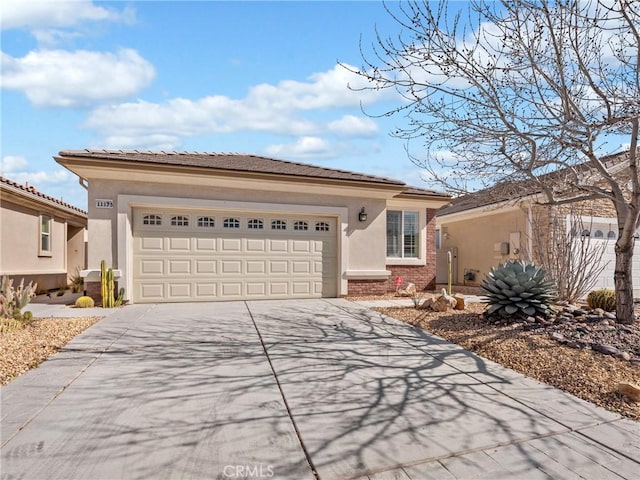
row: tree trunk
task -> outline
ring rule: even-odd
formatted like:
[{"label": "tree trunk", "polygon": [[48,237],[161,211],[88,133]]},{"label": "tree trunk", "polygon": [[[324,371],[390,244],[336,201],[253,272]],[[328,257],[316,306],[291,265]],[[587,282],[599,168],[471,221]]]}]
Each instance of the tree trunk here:
[{"label": "tree trunk", "polygon": [[629,246],[616,243],[615,250],[616,255],[614,276],[616,297],[616,311],[617,323],[627,324],[631,324],[635,321],[633,292],[632,279],[632,261],[634,242],[633,237]]}]

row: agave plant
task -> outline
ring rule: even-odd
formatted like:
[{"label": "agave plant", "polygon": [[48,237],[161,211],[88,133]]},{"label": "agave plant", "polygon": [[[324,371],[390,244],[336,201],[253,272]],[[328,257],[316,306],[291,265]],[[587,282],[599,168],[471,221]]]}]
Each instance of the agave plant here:
[{"label": "agave plant", "polygon": [[486,312],[489,315],[497,314],[504,317],[524,314],[528,316],[539,315],[546,317],[550,315],[551,311],[549,305],[555,293],[555,284],[549,279],[546,271],[532,264],[528,264],[520,260],[512,260],[492,268],[483,281],[481,287],[485,294],[485,301],[489,306]]}]

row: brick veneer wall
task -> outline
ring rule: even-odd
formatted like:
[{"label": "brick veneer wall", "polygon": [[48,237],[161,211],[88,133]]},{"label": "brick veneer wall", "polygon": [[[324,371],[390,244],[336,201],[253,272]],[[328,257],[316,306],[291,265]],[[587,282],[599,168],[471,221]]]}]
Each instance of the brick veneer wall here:
[{"label": "brick veneer wall", "polygon": [[435,216],[436,214],[436,209],[426,209],[427,228],[426,231],[426,250],[426,265],[422,266],[392,265],[386,265],[386,269],[392,272],[388,280],[349,280],[348,285],[348,295],[377,295],[395,291],[396,290],[395,279],[398,275],[403,278],[404,285],[410,283],[414,283],[418,291],[435,289],[436,267],[435,235],[436,227]]},{"label": "brick veneer wall", "polygon": [[[86,295],[92,298],[97,305],[101,305],[102,297],[101,286],[100,282],[85,282],[85,289]],[[117,281],[116,280],[115,285],[114,295],[116,298],[118,293],[119,289]]]}]

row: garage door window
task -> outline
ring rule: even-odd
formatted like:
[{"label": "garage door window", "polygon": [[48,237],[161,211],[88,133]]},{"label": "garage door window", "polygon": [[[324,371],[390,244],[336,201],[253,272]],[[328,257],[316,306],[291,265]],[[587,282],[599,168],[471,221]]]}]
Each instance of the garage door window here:
[{"label": "garage door window", "polygon": [[273,220],[271,223],[271,229],[274,230],[286,230],[287,226],[286,221],[284,220]]},{"label": "garage door window", "polygon": [[231,218],[225,218],[223,222],[223,228],[232,229],[236,229],[240,228],[240,221],[239,219],[234,217],[229,217]]},{"label": "garage door window", "polygon": [[162,221],[162,217],[160,215],[150,214],[148,215],[144,215],[143,220],[143,225],[149,225],[156,226],[161,225]]},{"label": "garage door window", "polygon": [[262,229],[264,228],[264,224],[263,220],[259,219],[250,219],[247,224],[248,229]]},{"label": "garage door window", "polygon": [[309,229],[308,222],[304,221],[296,221],[294,224],[294,230],[297,231],[308,231]]},{"label": "garage door window", "polygon": [[171,219],[171,225],[174,226],[188,226],[189,224],[189,218],[186,216],[179,215],[177,216],[173,216]]},{"label": "garage door window", "polygon": [[328,232],[330,229],[330,227],[328,223],[326,222],[316,222],[315,226],[315,230],[321,232]]},{"label": "garage door window", "polygon": [[215,219],[214,217],[204,216],[200,216],[202,217],[198,217],[197,226],[200,227],[207,227],[211,228],[215,227]]}]

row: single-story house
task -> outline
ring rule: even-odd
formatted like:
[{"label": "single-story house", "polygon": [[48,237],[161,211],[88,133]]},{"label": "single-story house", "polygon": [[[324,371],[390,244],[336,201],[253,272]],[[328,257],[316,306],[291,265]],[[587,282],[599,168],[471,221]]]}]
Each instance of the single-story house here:
[{"label": "single-story house", "polygon": [[39,292],[65,287],[69,284],[70,279],[80,269],[85,268],[85,235],[87,223],[87,213],[79,208],[38,191],[35,187],[21,184],[0,176],[0,274],[13,278],[15,286],[24,278],[26,284],[30,281],[37,282]]},{"label": "single-story house", "polygon": [[[539,264],[536,243],[551,241],[547,234],[552,222],[561,222],[561,229],[567,232],[579,225],[579,231],[572,232],[577,242],[581,236],[589,237],[590,249],[604,243],[600,263],[604,268],[595,280],[594,288],[614,288],[615,241],[618,235],[618,229],[615,207],[610,200],[600,199],[558,206],[541,205],[542,193],[535,184],[524,182],[500,185],[456,198],[437,213],[437,283],[447,282],[447,255],[451,253],[454,284],[478,286],[493,266],[510,259],[524,259]],[[636,240],[633,261],[633,278],[634,296],[640,298],[640,241]],[[624,152],[612,155],[606,159],[608,167],[624,174],[626,166]]]},{"label": "single-story house", "polygon": [[125,288],[125,298],[134,303],[333,297],[355,294],[376,294],[395,290],[396,276],[415,284],[421,290],[435,287],[435,212],[450,200],[448,194],[408,186],[402,181],[359,173],[245,154],[83,150],[60,152],[55,161],[79,176],[88,189],[88,267],[86,282],[88,293],[98,297],[98,270],[102,260],[115,269],[119,288]]}]

